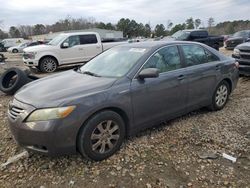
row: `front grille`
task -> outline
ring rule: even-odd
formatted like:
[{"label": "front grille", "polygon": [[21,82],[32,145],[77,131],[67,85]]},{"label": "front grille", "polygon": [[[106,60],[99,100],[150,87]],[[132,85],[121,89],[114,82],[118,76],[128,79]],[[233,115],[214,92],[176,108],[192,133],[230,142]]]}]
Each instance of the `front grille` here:
[{"label": "front grille", "polygon": [[241,55],[241,58],[246,59],[250,59],[250,54],[248,55]]},{"label": "front grille", "polygon": [[249,53],[250,53],[250,50],[240,49],[240,52]]},{"label": "front grille", "polygon": [[14,120],[16,120],[24,111],[24,109],[14,106],[11,106],[9,110],[9,113],[8,113],[10,117]]},{"label": "front grille", "polygon": [[29,55],[24,53],[23,56],[24,59],[29,59]]}]

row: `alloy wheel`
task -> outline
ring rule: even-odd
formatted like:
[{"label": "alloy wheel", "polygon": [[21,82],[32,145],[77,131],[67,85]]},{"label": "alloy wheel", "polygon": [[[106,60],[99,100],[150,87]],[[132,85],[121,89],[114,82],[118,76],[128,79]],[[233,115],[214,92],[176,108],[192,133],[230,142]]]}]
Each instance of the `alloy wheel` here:
[{"label": "alloy wheel", "polygon": [[117,143],[120,136],[120,132],[119,127],[117,123],[111,120],[107,120],[98,124],[91,134],[91,139],[92,149],[94,152],[102,154],[108,152],[114,148]]},{"label": "alloy wheel", "polygon": [[224,105],[226,103],[228,96],[228,87],[227,89],[226,85],[222,85],[217,89],[215,99],[216,105],[220,107]]},{"label": "alloy wheel", "polygon": [[55,71],[57,66],[56,63],[53,59],[46,59],[43,63],[43,69],[47,72],[54,72]]}]

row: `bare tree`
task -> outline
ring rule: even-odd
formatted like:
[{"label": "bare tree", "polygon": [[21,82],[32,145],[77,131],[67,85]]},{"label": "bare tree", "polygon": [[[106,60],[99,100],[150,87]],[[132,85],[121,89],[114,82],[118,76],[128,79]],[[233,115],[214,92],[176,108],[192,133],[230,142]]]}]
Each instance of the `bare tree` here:
[{"label": "bare tree", "polygon": [[173,24],[174,23],[170,20],[168,20],[167,23],[167,30],[170,30],[172,28]]},{"label": "bare tree", "polygon": [[197,27],[198,29],[201,24],[201,20],[199,19],[195,19],[194,23],[195,25],[196,30],[197,29]]},{"label": "bare tree", "polygon": [[207,22],[207,23],[208,28],[212,29],[210,28],[213,27],[215,22],[214,19],[215,18],[210,17]]}]

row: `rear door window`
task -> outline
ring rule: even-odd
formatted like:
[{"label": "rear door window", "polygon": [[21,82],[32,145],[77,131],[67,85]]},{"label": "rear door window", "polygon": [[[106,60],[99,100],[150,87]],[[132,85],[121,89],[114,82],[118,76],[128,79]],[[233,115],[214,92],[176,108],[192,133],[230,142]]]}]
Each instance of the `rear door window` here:
[{"label": "rear door window", "polygon": [[219,61],[220,60],[219,57],[218,57],[214,54],[211,52],[207,50],[205,50],[205,52],[207,56],[207,61],[210,62]]},{"label": "rear door window", "polygon": [[96,35],[92,34],[88,34],[90,35],[80,35],[80,43],[81,45],[88,44],[96,44],[97,43],[97,39]]},{"label": "rear door window", "polygon": [[207,56],[204,50],[201,46],[197,45],[196,45],[190,44],[192,45],[183,45],[182,47],[186,64],[188,65],[186,66],[200,65],[198,64],[208,63]]}]

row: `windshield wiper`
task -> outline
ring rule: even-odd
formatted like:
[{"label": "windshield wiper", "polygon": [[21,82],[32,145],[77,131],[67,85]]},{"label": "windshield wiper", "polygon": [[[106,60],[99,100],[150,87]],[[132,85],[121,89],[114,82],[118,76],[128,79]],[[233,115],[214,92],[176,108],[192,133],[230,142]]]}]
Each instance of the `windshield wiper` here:
[{"label": "windshield wiper", "polygon": [[88,71],[83,71],[82,74],[85,74],[97,77],[101,77],[101,76],[92,72]]}]

